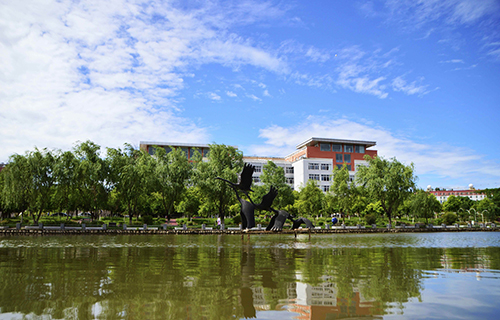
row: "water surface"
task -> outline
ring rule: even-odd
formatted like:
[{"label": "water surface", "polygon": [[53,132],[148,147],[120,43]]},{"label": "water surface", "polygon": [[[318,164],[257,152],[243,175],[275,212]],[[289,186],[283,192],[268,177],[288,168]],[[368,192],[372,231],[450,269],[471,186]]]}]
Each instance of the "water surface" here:
[{"label": "water surface", "polygon": [[379,318],[434,319],[497,319],[500,309],[497,303],[500,297],[500,232],[462,232],[456,233],[347,234],[309,235],[241,235],[132,235],[115,236],[101,235],[22,237],[0,238],[0,319],[239,319],[246,318],[269,319],[334,319],[372,317]]}]

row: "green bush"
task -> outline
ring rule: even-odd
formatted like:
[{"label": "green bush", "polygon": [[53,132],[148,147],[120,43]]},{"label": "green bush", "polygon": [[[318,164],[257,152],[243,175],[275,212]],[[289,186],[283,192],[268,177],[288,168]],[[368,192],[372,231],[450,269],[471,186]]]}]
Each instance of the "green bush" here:
[{"label": "green bush", "polygon": [[447,225],[451,225],[454,224],[457,220],[458,218],[456,214],[451,212],[447,212],[449,213],[445,213],[441,218],[442,222],[443,223]]},{"label": "green bush", "polygon": [[149,215],[144,215],[146,216],[142,216],[142,222],[145,224],[152,225],[153,223],[153,217]]},{"label": "green bush", "polygon": [[367,226],[368,225],[376,224],[377,220],[377,216],[374,214],[366,214],[364,218],[366,222]]}]

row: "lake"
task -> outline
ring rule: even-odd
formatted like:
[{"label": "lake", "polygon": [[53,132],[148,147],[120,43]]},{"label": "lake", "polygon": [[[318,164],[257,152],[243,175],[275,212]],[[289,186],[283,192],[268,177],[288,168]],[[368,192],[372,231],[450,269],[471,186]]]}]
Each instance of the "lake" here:
[{"label": "lake", "polygon": [[245,235],[96,235],[13,237],[0,238],[0,319],[242,319],[246,318],[269,319],[335,319],[351,318],[410,319],[499,319],[500,308],[500,232],[449,232],[445,233],[345,234],[288,235],[283,234]]}]

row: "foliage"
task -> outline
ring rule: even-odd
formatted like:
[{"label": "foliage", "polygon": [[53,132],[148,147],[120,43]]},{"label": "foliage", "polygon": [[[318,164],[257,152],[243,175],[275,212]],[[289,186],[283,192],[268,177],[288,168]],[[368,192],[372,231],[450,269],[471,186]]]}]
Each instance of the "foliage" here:
[{"label": "foliage", "polygon": [[408,166],[404,165],[395,158],[388,160],[381,157],[370,158],[368,155],[364,158],[369,162],[369,166],[359,166],[357,176],[357,183],[365,188],[369,196],[376,201],[380,201],[385,213],[389,220],[389,223],[392,223],[392,216],[403,202],[408,198],[415,188],[415,184],[414,167],[413,163]]},{"label": "foliage", "polygon": [[330,191],[335,197],[340,213],[351,213],[354,195],[354,188],[351,188],[349,180],[349,172],[346,163],[340,169],[336,167],[333,171],[333,179]]},{"label": "foliage", "polygon": [[231,181],[235,183],[244,165],[243,160],[242,152],[233,147],[220,144],[211,144],[207,162],[200,162],[196,164],[193,180],[194,184],[199,187],[200,192],[204,196],[205,202],[200,209],[205,214],[213,213],[212,208],[217,208],[220,217],[223,223],[224,218],[228,212],[229,207],[235,200],[234,192],[226,182],[216,179],[218,177]]},{"label": "foliage", "polygon": [[294,206],[296,207],[297,211],[300,215],[309,216],[318,215],[322,212],[323,204],[325,197],[324,193],[318,187],[314,180],[308,180],[306,186],[300,190],[298,198],[295,202]]},{"label": "foliage", "polygon": [[474,204],[474,208],[477,212],[479,214],[483,214],[486,219],[490,221],[496,220],[498,209],[493,199],[489,198],[485,198],[479,201],[478,201]]},{"label": "foliage", "polygon": [[201,195],[200,191],[198,187],[192,187],[187,189],[182,196],[181,200],[179,202],[176,206],[176,211],[185,214],[189,217],[191,217],[196,214],[200,211],[201,201]]},{"label": "foliage", "polygon": [[263,167],[263,172],[260,177],[265,187],[265,193],[261,195],[258,199],[261,199],[263,195],[267,193],[271,186],[278,190],[278,194],[273,203],[273,208],[283,208],[289,205],[294,203],[293,191],[290,186],[286,184],[286,179],[284,169],[283,167],[277,166],[273,161],[268,161]]},{"label": "foliage", "polygon": [[410,201],[410,207],[412,211],[417,217],[421,218],[425,218],[427,224],[428,223],[428,219],[433,217],[435,212],[441,212],[441,205],[437,199],[434,195],[423,190],[418,190],[415,194],[411,196]]},{"label": "foliage", "polygon": [[447,225],[451,225],[455,223],[458,219],[458,215],[452,212],[446,212],[446,213],[442,215],[441,219],[442,223],[446,224]]},{"label": "foliage", "polygon": [[364,218],[367,225],[369,225],[376,224],[377,218],[378,217],[374,214],[366,214]]},{"label": "foliage", "polygon": [[446,212],[453,212],[457,213],[460,209],[467,211],[468,210],[474,205],[474,201],[470,199],[467,197],[463,197],[452,195],[450,195],[447,200],[447,201],[443,203],[443,210]]}]

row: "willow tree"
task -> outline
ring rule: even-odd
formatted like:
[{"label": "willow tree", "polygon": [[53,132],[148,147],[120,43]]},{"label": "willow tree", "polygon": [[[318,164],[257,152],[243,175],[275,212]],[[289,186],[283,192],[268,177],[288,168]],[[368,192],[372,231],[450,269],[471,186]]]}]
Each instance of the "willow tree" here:
[{"label": "willow tree", "polygon": [[154,155],[150,156],[144,157],[145,161],[146,179],[149,187],[149,191],[157,195],[168,220],[173,213],[176,202],[180,201],[183,194],[185,192],[192,168],[185,154],[181,148],[173,148],[168,154],[164,148],[157,147]]},{"label": "willow tree", "polygon": [[271,186],[277,189],[278,193],[275,199],[274,199],[272,207],[280,209],[284,208],[288,205],[293,205],[294,201],[293,190],[286,182],[285,172],[283,167],[276,165],[273,161],[268,161],[263,167],[263,171],[260,177],[261,181],[264,185],[258,188],[260,192],[256,191],[254,198],[256,203],[259,203],[264,195],[269,192]]},{"label": "willow tree", "polygon": [[434,195],[423,190],[417,190],[417,192],[411,197],[410,202],[410,207],[413,214],[420,218],[425,218],[427,224],[428,223],[428,219],[433,217],[435,212],[441,212],[441,204]]},{"label": "willow tree", "polygon": [[205,205],[217,207],[219,216],[223,222],[225,216],[229,209],[229,205],[235,201],[234,192],[227,183],[215,178],[219,177],[236,183],[239,175],[244,165],[242,152],[233,147],[220,144],[211,144],[207,162],[198,162],[195,169],[195,175],[193,181],[199,188],[204,197],[204,200],[210,202]]},{"label": "willow tree", "polygon": [[359,166],[356,178],[357,184],[364,187],[369,196],[375,201],[380,201],[382,207],[388,219],[390,224],[392,224],[392,217],[397,211],[400,205],[412,194],[415,189],[415,185],[414,166],[412,162],[410,165],[404,165],[395,158],[388,160],[381,157],[372,158],[368,155],[364,157],[368,162],[369,166]]}]

